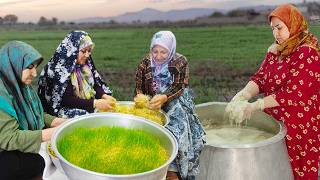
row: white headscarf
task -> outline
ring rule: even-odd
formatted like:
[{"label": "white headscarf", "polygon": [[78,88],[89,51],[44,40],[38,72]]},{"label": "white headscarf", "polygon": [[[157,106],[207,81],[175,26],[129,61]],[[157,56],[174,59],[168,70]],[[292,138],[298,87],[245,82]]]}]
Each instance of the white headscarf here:
[{"label": "white headscarf", "polygon": [[151,51],[154,46],[159,45],[167,49],[169,53],[168,57],[167,58],[163,63],[159,65],[154,62],[153,57],[152,60],[152,66],[162,66],[168,63],[174,56],[176,52],[176,39],[174,34],[170,31],[159,31],[153,35],[153,37],[151,41],[150,50]]},{"label": "white headscarf", "polygon": [[159,45],[168,50],[168,56],[164,62],[160,64],[156,63],[152,56],[151,64],[153,76],[153,90],[158,93],[162,93],[167,90],[172,83],[173,81],[170,73],[168,67],[169,62],[172,60],[176,52],[176,39],[174,35],[171,31],[159,31],[153,35],[153,37],[151,41],[150,50],[151,51],[154,46]]}]

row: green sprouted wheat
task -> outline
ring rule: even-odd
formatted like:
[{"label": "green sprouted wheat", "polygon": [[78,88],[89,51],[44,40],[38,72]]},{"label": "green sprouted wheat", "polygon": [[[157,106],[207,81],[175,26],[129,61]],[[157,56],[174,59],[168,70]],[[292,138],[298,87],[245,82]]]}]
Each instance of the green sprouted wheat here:
[{"label": "green sprouted wheat", "polygon": [[110,174],[117,174],[119,175],[140,173],[152,170],[157,168],[164,164],[168,159],[168,152],[162,147],[158,138],[147,132],[142,130],[122,128],[122,127],[106,127],[92,128],[77,128],[71,133],[61,138],[57,143],[58,150],[65,159],[73,164],[85,169],[101,173]]}]

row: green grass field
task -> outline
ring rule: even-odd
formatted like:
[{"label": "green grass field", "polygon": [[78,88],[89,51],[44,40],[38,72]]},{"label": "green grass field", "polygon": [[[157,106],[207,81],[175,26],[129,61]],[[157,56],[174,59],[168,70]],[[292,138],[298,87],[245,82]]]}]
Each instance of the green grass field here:
[{"label": "green grass field", "polygon": [[[273,38],[270,26],[234,26],[212,27],[184,28],[167,28],[175,33],[177,40],[177,52],[181,53],[187,57],[189,61],[191,79],[190,84],[196,94],[196,103],[200,103],[210,101],[228,101],[236,91],[240,89],[259,66],[269,45],[273,42]],[[162,29],[154,28],[119,28],[121,29],[89,30],[83,29],[90,33],[96,45],[92,55],[98,69],[114,91],[114,96],[119,100],[131,100],[133,95],[134,79],[134,72],[137,65],[141,59],[148,51],[151,38],[154,33]],[[50,58],[58,45],[70,30],[34,31],[13,31],[1,31],[0,44],[3,44],[11,40],[20,40],[31,44],[41,53],[46,61]],[[311,26],[311,32],[320,38],[320,26]]]}]

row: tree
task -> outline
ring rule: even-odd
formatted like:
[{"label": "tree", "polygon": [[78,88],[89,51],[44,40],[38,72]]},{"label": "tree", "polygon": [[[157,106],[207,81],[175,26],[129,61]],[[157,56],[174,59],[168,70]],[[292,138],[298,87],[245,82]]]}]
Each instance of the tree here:
[{"label": "tree", "polygon": [[53,17],[51,21],[52,23],[52,25],[57,25],[58,23],[58,19],[55,17]]},{"label": "tree", "polygon": [[43,16],[41,16],[38,22],[38,25],[47,25],[48,21],[47,18],[46,18]]},{"label": "tree", "polygon": [[223,13],[216,11],[218,12],[214,12],[214,13],[209,16],[211,17],[223,17],[224,16]]},{"label": "tree", "polygon": [[260,12],[256,12],[254,9],[251,9],[247,10],[247,12],[248,20],[252,20],[256,17],[260,15]]},{"label": "tree", "polygon": [[57,25],[58,23],[58,19],[55,17],[54,16],[51,20],[46,18],[47,17],[41,16],[38,22],[38,25],[42,26],[42,25],[46,26],[44,25]]},{"label": "tree", "polygon": [[228,12],[228,16],[231,17],[242,17],[247,15],[247,14],[246,10],[234,9],[236,10],[230,10],[232,11]]},{"label": "tree", "polygon": [[118,23],[114,20],[112,18],[109,22],[109,24],[112,24],[113,25]]},{"label": "tree", "polygon": [[18,20],[18,17],[16,15],[12,14],[7,14],[9,15],[4,16],[3,21],[4,24],[16,24]]}]

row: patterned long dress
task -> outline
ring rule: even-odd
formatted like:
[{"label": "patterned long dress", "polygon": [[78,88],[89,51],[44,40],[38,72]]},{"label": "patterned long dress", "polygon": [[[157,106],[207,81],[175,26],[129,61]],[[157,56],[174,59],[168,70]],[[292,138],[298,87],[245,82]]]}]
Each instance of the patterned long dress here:
[{"label": "patterned long dress", "polygon": [[317,51],[309,46],[303,45],[298,48],[294,53],[281,60],[275,54],[268,53],[259,70],[251,78],[259,87],[260,93],[264,93],[265,96],[272,95],[281,106],[265,109],[265,112],[269,114],[279,121],[283,121],[287,128],[286,143],[291,164],[295,180],[306,179],[316,180],[318,176],[318,167],[320,144],[319,122],[320,116],[319,104],[320,76],[320,66],[319,55]]},{"label": "patterned long dress", "polygon": [[[163,72],[159,74],[162,80],[169,79],[170,83],[168,90],[162,94],[167,94],[168,100],[162,107],[169,117],[170,121],[166,127],[175,137],[178,143],[178,153],[176,159],[169,165],[169,170],[177,170],[183,180],[194,180],[196,175],[199,173],[199,159],[201,151],[204,146],[204,140],[205,132],[195,111],[195,106],[193,100],[194,99],[193,92],[188,85],[189,81],[189,69],[187,60],[183,55],[176,53],[173,59],[169,63],[167,67],[163,69]],[[141,93],[153,96],[157,94],[154,90],[154,82],[153,84],[154,75],[152,71],[150,55],[147,55],[138,66],[136,73],[136,85],[135,94]]]}]

